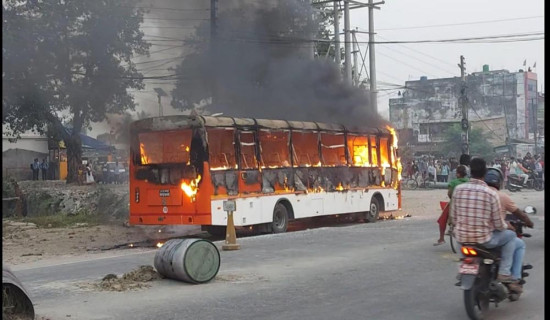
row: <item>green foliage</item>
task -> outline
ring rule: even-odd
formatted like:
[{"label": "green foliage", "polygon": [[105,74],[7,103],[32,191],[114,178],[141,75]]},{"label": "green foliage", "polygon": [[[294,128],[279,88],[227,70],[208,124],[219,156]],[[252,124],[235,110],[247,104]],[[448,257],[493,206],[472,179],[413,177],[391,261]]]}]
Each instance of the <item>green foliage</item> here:
[{"label": "green foliage", "polygon": [[42,215],[38,216],[21,218],[20,220],[24,222],[28,222],[33,223],[37,225],[37,227],[44,227],[59,228],[73,226],[80,223],[85,223],[90,226],[98,225],[102,223],[101,217],[95,215],[89,214],[83,211],[73,215],[63,215],[59,214],[49,215]]},{"label": "green foliage", "polygon": [[[135,104],[132,96],[127,92],[128,88],[140,89],[144,87],[142,77],[132,60],[135,54],[148,55],[149,45],[143,39],[144,33],[138,29],[143,20],[143,12],[133,9],[136,0],[107,0],[99,1],[77,0],[58,1],[6,0],[3,4],[3,122],[16,137],[27,130],[40,132],[62,137],[67,144],[69,156],[74,156],[74,161],[69,161],[69,180],[76,178],[74,165],[80,160],[82,151],[78,134],[92,122],[104,121],[107,113],[121,113],[125,110],[134,110]],[[74,132],[68,133],[62,126],[67,122]]]},{"label": "green foliage", "polygon": [[[474,128],[469,131],[469,140],[470,154],[473,156],[478,156],[483,158],[487,161],[490,161],[494,159],[495,155],[493,151],[493,145],[489,143],[486,134],[479,128]],[[462,152],[462,130],[459,124],[454,124],[445,131],[445,142],[440,144],[439,150],[444,156],[452,153],[460,155]]]}]

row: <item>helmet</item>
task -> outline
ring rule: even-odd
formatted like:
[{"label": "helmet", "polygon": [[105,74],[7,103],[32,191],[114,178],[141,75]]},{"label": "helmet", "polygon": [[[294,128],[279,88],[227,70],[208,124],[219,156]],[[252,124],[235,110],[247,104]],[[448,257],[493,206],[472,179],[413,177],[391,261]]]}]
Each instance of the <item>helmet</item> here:
[{"label": "helmet", "polygon": [[499,190],[501,189],[503,180],[503,175],[501,171],[497,168],[488,168],[484,178],[484,180],[488,185],[493,187]]}]

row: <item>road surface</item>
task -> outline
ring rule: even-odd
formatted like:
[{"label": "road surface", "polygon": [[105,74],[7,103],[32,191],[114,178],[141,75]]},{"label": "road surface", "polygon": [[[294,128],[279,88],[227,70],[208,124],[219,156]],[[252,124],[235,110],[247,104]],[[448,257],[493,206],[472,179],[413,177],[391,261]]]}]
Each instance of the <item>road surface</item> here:
[{"label": "road surface", "polygon": [[[411,214],[408,218],[303,230],[291,233],[242,238],[237,239],[242,249],[235,251],[221,251],[222,242],[216,242],[221,253],[221,265],[218,275],[209,283],[197,285],[165,279],[153,282],[152,287],[137,291],[111,292],[83,290],[78,287],[79,283],[99,280],[108,273],[123,274],[141,265],[152,265],[156,249],[127,250],[96,255],[83,261],[64,260],[17,266],[12,269],[30,291],[37,315],[53,319],[214,319],[298,319],[302,320],[335,319],[367,319],[386,320],[404,319],[441,320],[466,319],[461,290],[454,285],[458,266],[457,255],[452,253],[448,244],[435,247],[431,244],[438,238],[436,219],[440,213],[438,200],[445,200],[445,190],[412,190],[404,192],[402,212],[396,215]],[[536,228],[527,230],[534,236],[527,239],[526,261],[534,264],[521,297],[517,302],[505,301],[492,311],[490,319],[508,320],[523,319],[544,319],[544,196],[542,192],[526,191],[510,194],[520,207],[530,204],[538,209],[538,214],[532,217]]]}]

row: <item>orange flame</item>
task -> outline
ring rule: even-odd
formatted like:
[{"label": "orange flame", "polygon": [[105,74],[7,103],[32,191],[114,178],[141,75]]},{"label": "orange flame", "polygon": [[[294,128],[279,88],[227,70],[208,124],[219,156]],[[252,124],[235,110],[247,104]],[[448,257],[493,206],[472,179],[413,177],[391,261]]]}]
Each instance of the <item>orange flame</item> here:
[{"label": "orange flame", "polygon": [[[398,139],[397,134],[394,128],[393,128],[388,125],[386,127],[390,132],[392,136],[392,144],[391,149],[392,147],[392,154],[396,154],[393,151],[398,149]],[[398,181],[402,181],[402,166],[401,161],[399,157],[398,156],[394,164],[396,167],[398,171]]]},{"label": "orange flame", "polygon": [[143,143],[140,143],[140,147],[141,163],[144,164],[148,164],[149,162],[149,160],[145,152],[145,148]]},{"label": "orange flame", "polygon": [[184,180],[181,184],[181,188],[185,193],[189,197],[194,200],[194,198],[198,191],[198,183],[199,183],[201,179],[201,175],[198,175],[197,178],[192,180],[188,183],[187,184]]},{"label": "orange flame", "polygon": [[156,245],[157,248],[161,248],[163,245],[163,243],[162,242],[158,242]]},{"label": "orange flame", "polygon": [[344,189],[341,182],[339,184],[335,189],[339,191],[343,191]]}]

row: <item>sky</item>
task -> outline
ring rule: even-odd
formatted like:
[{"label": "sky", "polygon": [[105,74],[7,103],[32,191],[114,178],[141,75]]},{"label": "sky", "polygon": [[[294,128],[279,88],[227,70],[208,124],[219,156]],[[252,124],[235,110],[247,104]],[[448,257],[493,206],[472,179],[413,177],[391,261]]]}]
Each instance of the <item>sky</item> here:
[{"label": "sky", "polygon": [[[521,2],[509,0],[386,0],[374,14],[375,42],[398,41],[402,42],[500,36],[524,33],[530,34],[544,32],[544,0],[525,0]],[[377,86],[379,91],[378,98],[378,110],[381,116],[387,119],[389,112],[389,99],[398,97],[398,93],[408,80],[418,80],[422,75],[431,78],[444,78],[460,76],[459,62],[461,54],[465,58],[467,74],[482,71],[483,65],[487,64],[491,70],[505,69],[512,72],[531,67],[538,76],[538,90],[544,93],[544,39],[538,40],[495,43],[495,38],[482,40],[478,43],[417,43],[375,44]],[[175,65],[185,53],[185,47],[179,43],[166,40],[177,38],[181,39],[192,33],[194,24],[209,20],[209,0],[145,0],[143,6],[153,5],[156,9],[152,9],[145,17],[143,30],[147,39],[153,43],[150,57],[138,57],[139,68],[148,76],[168,74],[167,68]],[[159,87],[169,94],[172,87],[172,81],[147,80],[145,90],[133,93],[138,104],[137,110],[145,110],[155,117],[159,112],[157,95],[153,89]],[[368,27],[368,7],[351,10],[350,27],[358,31],[357,37],[366,68],[360,73],[362,79],[367,78],[368,68],[367,35]],[[163,115],[180,114],[170,106],[170,96],[162,98]],[[95,136],[108,130],[108,125],[96,124],[90,135]],[[344,19],[340,18],[340,29],[343,30]],[[543,38],[543,34],[531,37]],[[364,64],[359,57],[359,65]],[[245,2],[250,0],[232,0]],[[360,0],[365,4],[369,0]],[[345,36],[341,35],[342,43]]]},{"label": "sky", "polygon": [[[544,0],[525,0],[520,2],[509,0],[388,0],[379,6],[380,10],[374,10],[375,41],[408,41],[452,39],[497,36],[514,34],[544,32]],[[446,78],[460,75],[459,63],[461,54],[465,58],[467,74],[482,71],[483,65],[487,64],[491,70],[507,69],[512,73],[530,66],[537,75],[539,92],[544,92],[544,40],[495,43],[488,43],[494,40],[483,40],[483,43],[423,43],[375,44],[377,86],[380,91],[378,97],[378,110],[383,116],[388,117],[388,98],[397,98],[398,90],[392,89],[392,84],[404,85],[407,80],[419,80],[422,75],[431,78]],[[361,31],[368,31],[368,7],[351,10],[350,27]],[[368,34],[358,34],[357,39],[361,49],[364,57],[367,48]],[[361,1],[368,4],[368,0]],[[526,60],[526,67],[522,66]],[[365,63],[368,67],[368,58]]]}]

